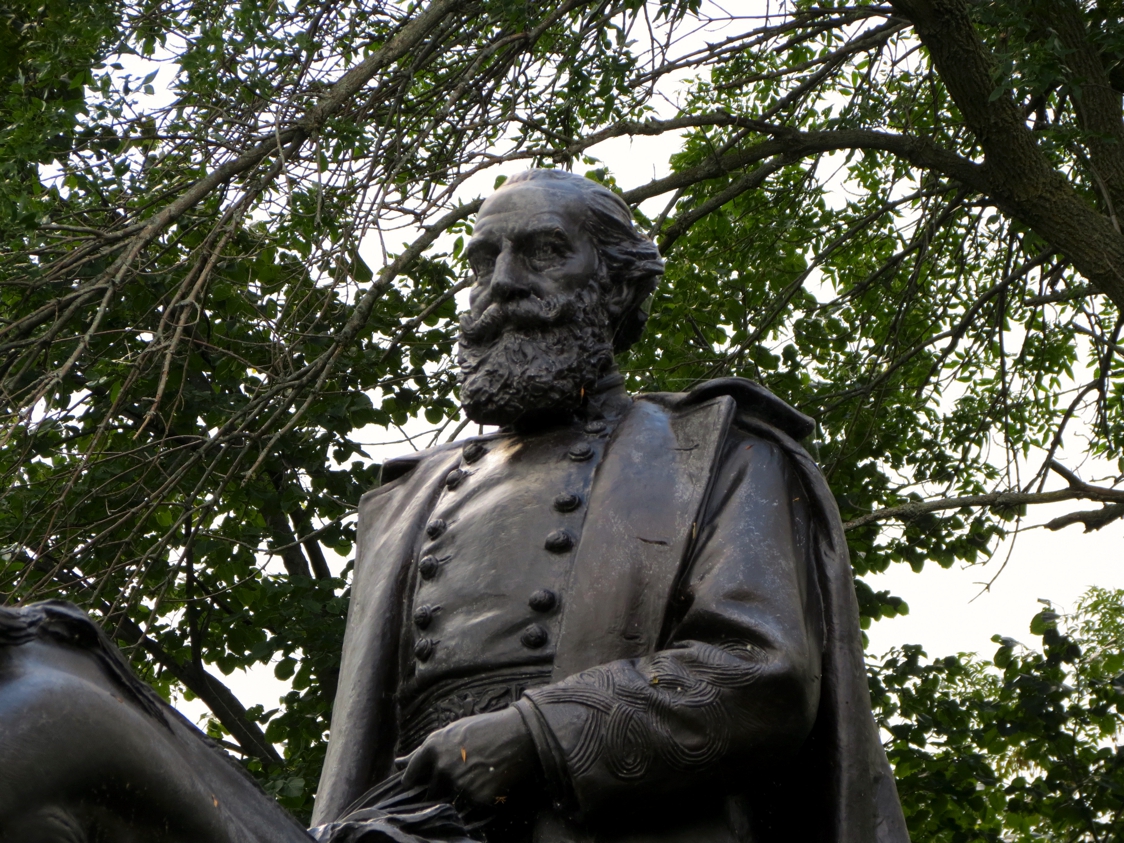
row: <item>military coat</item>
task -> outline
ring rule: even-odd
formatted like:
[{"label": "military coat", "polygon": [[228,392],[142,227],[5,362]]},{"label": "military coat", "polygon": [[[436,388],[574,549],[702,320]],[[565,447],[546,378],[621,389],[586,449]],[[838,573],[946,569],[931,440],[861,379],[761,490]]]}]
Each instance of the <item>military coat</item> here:
[{"label": "military coat", "polygon": [[811,421],[750,381],[723,378],[685,394],[638,395],[622,418],[579,428],[561,427],[521,439],[509,433],[444,446],[386,466],[383,485],[361,499],[355,573],[329,748],[314,815],[316,825],[339,817],[350,803],[391,771],[393,756],[416,745],[431,730],[482,705],[516,705],[534,741],[551,798],[526,838],[545,841],[822,841],[826,843],[903,843],[908,840],[893,781],[870,710],[851,572],[837,508],[821,474],[796,440],[810,433]]}]

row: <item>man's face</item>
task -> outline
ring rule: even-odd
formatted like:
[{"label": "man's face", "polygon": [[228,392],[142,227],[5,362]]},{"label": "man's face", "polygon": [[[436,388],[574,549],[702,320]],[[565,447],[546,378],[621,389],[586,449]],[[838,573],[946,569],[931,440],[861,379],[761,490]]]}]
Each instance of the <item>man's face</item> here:
[{"label": "man's face", "polygon": [[468,313],[462,314],[459,360],[462,373],[461,400],[470,418],[481,423],[509,424],[537,413],[574,409],[581,401],[583,389],[590,387],[613,362],[609,321],[602,306],[600,285],[605,271],[592,240],[583,227],[586,211],[580,190],[537,185],[531,181],[502,189],[484,203],[466,254],[476,276]]},{"label": "man's face", "polygon": [[470,296],[470,311],[477,317],[492,304],[502,304],[528,297],[545,299],[574,293],[591,283],[598,265],[596,249],[582,226],[585,210],[574,190],[551,190],[531,184],[520,184],[501,191],[484,202],[466,254],[476,277]]}]

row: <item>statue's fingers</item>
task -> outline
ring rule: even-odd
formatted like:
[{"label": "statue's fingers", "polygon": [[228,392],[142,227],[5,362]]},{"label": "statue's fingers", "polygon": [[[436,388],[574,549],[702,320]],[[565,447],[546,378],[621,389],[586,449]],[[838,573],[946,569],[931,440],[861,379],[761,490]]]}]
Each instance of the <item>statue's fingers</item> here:
[{"label": "statue's fingers", "polygon": [[434,754],[431,747],[424,745],[403,758],[397,759],[395,763],[404,762],[404,770],[402,780],[403,786],[408,789],[428,783],[432,775],[434,763]]},{"label": "statue's fingers", "polygon": [[409,764],[418,751],[416,750],[404,756],[394,758],[393,762],[395,769],[399,771],[406,769]]},{"label": "statue's fingers", "polygon": [[436,759],[429,776],[426,794],[430,799],[439,800],[448,799],[457,793],[457,783],[454,775],[440,759]]}]

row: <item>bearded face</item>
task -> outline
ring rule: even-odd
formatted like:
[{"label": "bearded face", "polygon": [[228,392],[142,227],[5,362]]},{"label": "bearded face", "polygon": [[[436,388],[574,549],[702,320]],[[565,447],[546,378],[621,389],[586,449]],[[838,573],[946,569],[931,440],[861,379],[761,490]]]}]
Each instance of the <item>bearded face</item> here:
[{"label": "bearded face", "polygon": [[605,271],[603,266],[589,284],[575,291],[542,298],[533,295],[490,304],[477,316],[467,313],[461,316],[458,361],[461,372],[461,402],[469,418],[481,424],[509,425],[517,421],[554,412],[570,412],[580,405],[583,395],[613,364],[610,322],[602,304],[600,291]]},{"label": "bearded face", "polygon": [[[613,365],[613,310],[613,297],[620,285],[609,284],[609,270],[597,238],[605,227],[593,210],[585,179],[549,171],[531,171],[537,176],[512,179],[483,203],[465,254],[475,276],[468,313],[462,316],[458,360],[461,371],[461,402],[470,420],[505,426],[551,419],[580,407],[584,390],[590,389]],[[611,194],[601,189],[618,208],[627,218],[628,208]]]}]

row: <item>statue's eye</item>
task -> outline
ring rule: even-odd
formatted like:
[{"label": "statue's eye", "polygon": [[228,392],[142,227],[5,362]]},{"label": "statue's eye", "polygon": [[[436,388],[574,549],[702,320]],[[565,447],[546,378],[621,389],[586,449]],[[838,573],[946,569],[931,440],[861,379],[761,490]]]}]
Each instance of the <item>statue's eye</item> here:
[{"label": "statue's eye", "polygon": [[481,277],[489,275],[493,272],[496,262],[496,255],[485,251],[479,250],[472,253],[469,257],[469,261],[473,271],[477,277]]},{"label": "statue's eye", "polygon": [[549,236],[536,238],[531,247],[529,257],[530,261],[539,269],[543,269],[553,265],[564,259],[567,253],[566,243],[555,237]]}]

